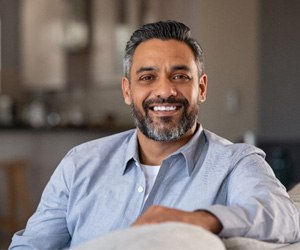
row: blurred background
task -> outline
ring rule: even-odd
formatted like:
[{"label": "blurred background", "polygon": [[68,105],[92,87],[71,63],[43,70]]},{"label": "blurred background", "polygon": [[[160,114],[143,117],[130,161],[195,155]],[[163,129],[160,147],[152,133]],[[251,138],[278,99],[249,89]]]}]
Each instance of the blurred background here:
[{"label": "blurred background", "polygon": [[125,130],[133,127],[129,110],[123,101],[120,86],[123,50],[131,32],[144,23],[160,20],[172,19],[184,22],[191,27],[193,35],[203,47],[206,60],[205,70],[208,75],[208,101],[201,106],[200,120],[204,127],[235,142],[248,142],[261,147],[267,154],[267,159],[279,179],[288,189],[300,180],[300,107],[299,103],[300,85],[300,0],[239,0],[50,0],[0,0],[0,205],[0,241],[5,248],[13,232],[22,228],[28,217],[37,206],[42,191],[52,173],[61,159],[70,148],[82,142]]}]

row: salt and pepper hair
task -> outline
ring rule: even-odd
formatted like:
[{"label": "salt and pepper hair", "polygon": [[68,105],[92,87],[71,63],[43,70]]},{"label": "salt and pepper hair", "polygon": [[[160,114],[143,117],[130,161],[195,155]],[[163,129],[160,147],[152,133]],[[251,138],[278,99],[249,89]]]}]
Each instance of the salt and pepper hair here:
[{"label": "salt and pepper hair", "polygon": [[143,25],[143,26],[135,31],[126,45],[124,58],[123,63],[123,67],[124,75],[130,80],[130,72],[132,64],[132,59],[135,51],[139,44],[148,40],[153,39],[167,40],[174,39],[183,42],[188,45],[191,49],[195,57],[195,61],[198,69],[198,73],[199,77],[203,74],[204,68],[204,58],[202,49],[199,43],[193,38],[192,39],[190,28],[184,24],[176,21],[158,21],[160,22],[151,23]]}]

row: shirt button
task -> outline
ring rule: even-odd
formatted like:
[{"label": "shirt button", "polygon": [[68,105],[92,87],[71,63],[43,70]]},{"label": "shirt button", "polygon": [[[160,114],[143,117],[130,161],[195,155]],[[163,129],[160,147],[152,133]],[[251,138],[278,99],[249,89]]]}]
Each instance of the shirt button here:
[{"label": "shirt button", "polygon": [[141,193],[144,191],[144,188],[141,186],[138,187],[138,192]]}]

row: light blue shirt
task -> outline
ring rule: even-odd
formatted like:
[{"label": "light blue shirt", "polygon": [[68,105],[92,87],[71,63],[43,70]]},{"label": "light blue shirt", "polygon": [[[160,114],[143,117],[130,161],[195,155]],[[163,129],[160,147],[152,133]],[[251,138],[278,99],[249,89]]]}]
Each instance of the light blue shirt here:
[{"label": "light blue shirt", "polygon": [[66,155],[55,171],[45,189],[37,210],[29,220],[25,230],[20,231],[15,234],[10,249],[60,249],[76,245],[115,230],[129,227],[148,207],[154,204],[190,211],[201,209],[209,211],[217,216],[223,225],[223,229],[220,234],[221,237],[242,236],[277,242],[292,242],[300,240],[299,224],[299,211],[289,198],[284,188],[274,176],[273,172],[264,159],[264,152],[252,146],[244,144],[234,144],[200,127],[191,140],[185,145],[164,160],[150,194],[143,206],[146,181],[139,163],[137,135],[136,130],[132,130],[106,137],[77,146]]}]

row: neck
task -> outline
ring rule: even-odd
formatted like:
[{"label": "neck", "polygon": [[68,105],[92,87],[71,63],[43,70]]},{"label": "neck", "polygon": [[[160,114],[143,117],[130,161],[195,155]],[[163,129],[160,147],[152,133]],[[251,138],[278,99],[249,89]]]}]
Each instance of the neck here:
[{"label": "neck", "polygon": [[162,161],[171,154],[177,150],[184,145],[191,139],[195,132],[197,127],[196,123],[185,135],[178,140],[169,142],[165,142],[157,141],[150,139],[143,134],[139,129],[137,129],[138,133],[139,153],[140,161],[142,164],[151,165],[161,165]]}]

